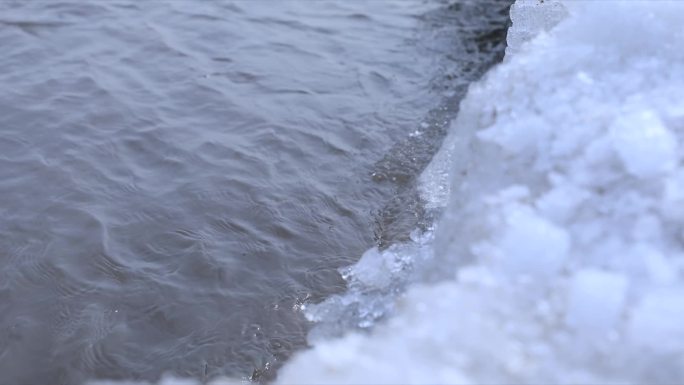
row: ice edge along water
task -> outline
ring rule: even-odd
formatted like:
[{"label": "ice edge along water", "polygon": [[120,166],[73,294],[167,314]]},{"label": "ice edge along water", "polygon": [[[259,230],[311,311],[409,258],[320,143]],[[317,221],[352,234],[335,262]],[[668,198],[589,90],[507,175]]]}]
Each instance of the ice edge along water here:
[{"label": "ice edge along water", "polygon": [[[393,315],[369,334],[353,332],[340,339],[317,342],[314,348],[298,355],[280,371],[279,383],[592,383],[684,383],[684,174],[681,151],[684,133],[684,3],[676,1],[517,1],[512,10],[506,60],[470,89],[443,149],[423,176],[425,199],[436,207],[448,200],[433,242],[423,240],[382,253],[372,250],[347,271],[352,287],[347,297],[334,299],[334,306],[309,313],[325,321],[332,309],[353,305],[361,321],[371,321],[392,307]],[[416,282],[391,305],[378,306],[375,300],[392,301],[392,288],[399,280]],[[446,188],[445,175],[450,179],[450,191]]]},{"label": "ice edge along water", "polygon": [[[590,1],[518,0],[512,8],[506,59],[480,82],[472,85],[444,145],[422,177],[424,198],[432,208],[446,207],[435,232],[416,236],[413,243],[395,246],[384,252],[369,250],[358,263],[344,272],[351,284],[350,292],[306,311],[323,324],[342,319],[342,330],[352,320],[363,328],[391,311],[392,316],[369,333],[352,332],[336,340],[317,340],[313,349],[300,353],[280,371],[278,384],[402,383],[684,383],[684,177],[681,152],[684,139],[684,5],[678,1]],[[196,382],[166,378],[163,384],[192,384]],[[409,282],[408,291],[398,295]]]}]

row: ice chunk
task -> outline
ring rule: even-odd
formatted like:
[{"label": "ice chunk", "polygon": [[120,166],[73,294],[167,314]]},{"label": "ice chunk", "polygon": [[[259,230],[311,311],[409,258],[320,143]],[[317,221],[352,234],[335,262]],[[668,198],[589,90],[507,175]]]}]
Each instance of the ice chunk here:
[{"label": "ice chunk", "polygon": [[533,212],[530,208],[522,206],[511,210],[506,217],[506,228],[500,243],[500,247],[502,255],[502,264],[508,272],[517,275],[529,275],[541,277],[552,275],[558,272],[566,258],[570,247],[570,240],[567,232]]},{"label": "ice chunk", "polygon": [[684,295],[684,288],[664,289],[647,292],[633,312],[631,316],[629,327],[629,337],[635,343],[652,351],[666,352],[668,353],[681,352],[684,339]]},{"label": "ice chunk", "polygon": [[535,37],[541,32],[546,32],[556,25],[567,16],[567,12],[566,8],[562,2],[554,0],[541,1],[537,0],[526,0],[522,1],[518,1],[512,6],[510,14],[514,28],[511,28],[507,36],[507,44],[506,55],[510,56],[516,51],[520,49],[521,45]]},{"label": "ice chunk", "polygon": [[611,134],[615,149],[628,172],[635,176],[643,178],[650,178],[670,172],[674,169],[678,161],[678,154],[676,138],[663,124],[659,117],[653,111],[639,111],[619,117],[611,128]]},{"label": "ice chunk", "polygon": [[581,333],[595,337],[606,337],[610,331],[618,326],[617,322],[623,309],[627,291],[628,281],[624,275],[595,269],[584,269],[574,274],[571,281],[568,296],[568,303],[566,313],[566,322]]}]

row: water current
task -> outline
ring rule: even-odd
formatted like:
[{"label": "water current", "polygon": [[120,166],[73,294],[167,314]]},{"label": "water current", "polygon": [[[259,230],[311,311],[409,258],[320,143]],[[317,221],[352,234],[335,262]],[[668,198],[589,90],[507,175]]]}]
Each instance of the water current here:
[{"label": "water current", "polygon": [[429,221],[413,183],[438,148],[468,84],[502,57],[509,1],[217,1],[4,1],[0,3],[0,186],[0,384],[77,384],[93,378],[157,380],[164,372],[204,380],[223,375],[268,382],[291,353],[306,347],[307,322],[298,309],[302,303],[319,301],[346,288],[338,269],[355,262],[368,247],[406,240],[410,231]]}]

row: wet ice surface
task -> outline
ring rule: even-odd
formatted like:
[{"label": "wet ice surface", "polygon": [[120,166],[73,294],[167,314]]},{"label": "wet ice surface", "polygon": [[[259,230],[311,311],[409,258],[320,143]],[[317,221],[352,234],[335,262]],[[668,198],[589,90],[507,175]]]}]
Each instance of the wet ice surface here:
[{"label": "wet ice surface", "polygon": [[[319,341],[315,348],[294,358],[280,373],[282,383],[421,383],[681,383],[684,377],[684,268],[682,205],[684,186],[681,147],[684,136],[683,74],[684,4],[677,1],[518,1],[513,7],[506,60],[470,88],[442,149],[422,177],[424,194],[434,194],[433,205],[447,204],[432,243],[408,242],[393,259],[417,266],[408,279],[415,283],[403,294],[391,296],[394,315],[369,333],[351,333],[337,340]],[[397,265],[381,258],[359,261],[355,278],[370,287],[384,287]],[[447,195],[438,188],[446,170],[450,184]]]},{"label": "wet ice surface", "polygon": [[332,296],[321,303],[305,303],[302,309],[309,320],[316,323],[308,338],[311,344],[355,329],[368,330],[393,311],[393,298],[405,290],[406,286],[414,281],[415,273],[432,257],[433,223],[440,214],[444,204],[436,204],[437,193],[426,194],[424,189],[443,189],[442,185],[435,185],[442,177],[427,177],[435,173],[447,174],[447,170],[433,165],[426,169],[432,160],[433,148],[441,145],[450,123],[459,111],[459,104],[469,85],[502,59],[509,20],[508,12],[511,2],[455,2],[445,9],[439,9],[426,15],[426,19],[434,26],[430,38],[433,53],[441,53],[450,59],[442,64],[449,68],[444,75],[432,80],[431,86],[439,90],[443,97],[441,106],[431,110],[417,128],[404,139],[393,146],[375,166],[372,173],[373,179],[381,183],[390,183],[397,186],[397,194],[376,215],[375,235],[378,246],[366,251],[356,264],[339,269],[349,288],[345,292]]},{"label": "wet ice surface", "polygon": [[[344,290],[347,284],[337,270],[353,263],[372,245],[390,246],[424,223],[424,210],[415,189],[415,179],[440,144],[455,108],[446,101],[458,100],[469,83],[494,59],[481,53],[501,41],[501,25],[477,17],[484,1],[466,8],[437,2],[182,2],[7,2],[0,3],[0,41],[5,48],[0,61],[0,123],[0,315],[0,383],[76,384],[90,378],[157,380],[162,373],[205,380],[221,375],[267,380],[292,352],[305,346],[309,323],[299,310],[303,302],[312,303]],[[453,33],[452,25],[461,26],[462,34]]]}]

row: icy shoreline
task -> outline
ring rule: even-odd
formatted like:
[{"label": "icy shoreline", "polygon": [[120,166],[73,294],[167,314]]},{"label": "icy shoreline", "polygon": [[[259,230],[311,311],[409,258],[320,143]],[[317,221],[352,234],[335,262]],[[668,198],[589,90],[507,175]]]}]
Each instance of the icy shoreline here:
[{"label": "icy shoreline", "polygon": [[[396,314],[369,335],[352,333],[341,339],[318,343],[312,350],[301,353],[280,371],[278,383],[571,383],[608,382],[671,383],[684,381],[684,186],[681,149],[684,139],[684,4],[676,1],[518,1],[511,12],[513,21],[506,60],[470,89],[443,153],[437,159],[450,159],[451,191],[445,213],[438,227],[434,256],[415,272],[417,282],[395,304]],[[380,286],[387,277],[379,272]]]},{"label": "icy shoreline", "polygon": [[[394,315],[369,334],[351,333],[340,339],[316,341],[313,349],[298,354],[279,371],[278,384],[576,383],[684,383],[684,211],[684,174],[681,151],[684,135],[684,3],[676,1],[588,1],[518,0],[512,9],[506,60],[471,87],[444,147],[422,177],[426,202],[446,210],[434,237],[427,233],[411,244],[397,246],[381,253],[370,249],[358,263],[344,272],[362,289],[349,291],[356,306],[364,293],[377,289],[382,312],[392,307]],[[390,294],[398,279],[410,284],[408,291],[395,298]],[[167,378],[162,384],[195,384],[191,381]]]}]

